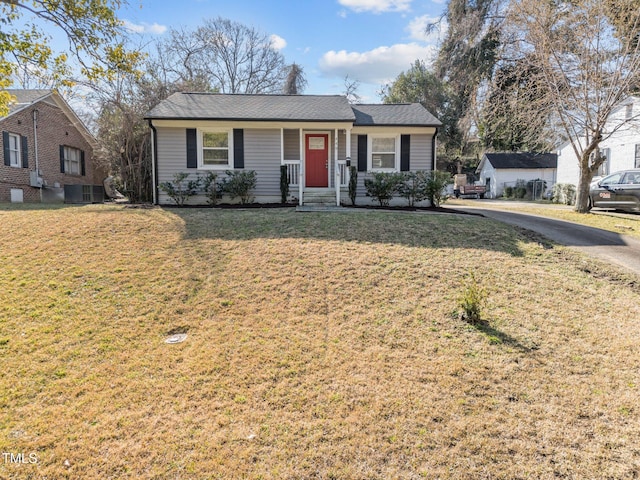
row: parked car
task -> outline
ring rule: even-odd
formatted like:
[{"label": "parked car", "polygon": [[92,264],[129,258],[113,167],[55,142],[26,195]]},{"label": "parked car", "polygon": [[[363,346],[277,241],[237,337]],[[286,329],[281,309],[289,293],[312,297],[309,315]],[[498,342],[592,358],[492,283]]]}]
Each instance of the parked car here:
[{"label": "parked car", "polygon": [[589,199],[589,203],[590,207],[595,207],[640,212],[640,169],[633,169],[631,170],[619,171],[605,177],[596,182],[591,184]]}]

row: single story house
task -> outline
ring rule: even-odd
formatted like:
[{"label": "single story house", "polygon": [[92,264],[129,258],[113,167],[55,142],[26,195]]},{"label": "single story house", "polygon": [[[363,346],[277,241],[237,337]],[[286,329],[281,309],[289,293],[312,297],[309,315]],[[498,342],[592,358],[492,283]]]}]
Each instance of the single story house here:
[{"label": "single story house", "polygon": [[[595,175],[604,176],[622,170],[640,168],[640,97],[632,96],[627,98],[614,109],[605,124],[604,139],[600,144],[600,154],[604,155],[606,160]],[[578,184],[579,174],[579,161],[570,142],[564,142],[558,149],[558,174],[557,179],[558,183]]]},{"label": "single story house", "polygon": [[[226,170],[255,170],[258,184],[253,194],[257,202],[280,202],[280,166],[286,164],[291,198],[301,205],[319,200],[338,204],[348,200],[349,166],[357,166],[358,203],[371,201],[365,196],[364,179],[371,172],[392,172],[416,170],[433,170],[435,163],[435,145],[437,130],[441,123],[420,104],[350,105],[345,96],[217,94],[205,93],[175,93],[152,109],[147,116],[153,135],[154,203],[167,204],[172,202],[158,187],[162,182],[171,182],[176,173],[203,174],[212,170],[223,176]],[[189,199],[191,204],[206,204],[205,196],[195,196]]]},{"label": "single story house", "polygon": [[1,144],[4,159],[0,164],[0,201],[23,202],[88,202],[102,200],[102,180],[106,175],[95,165],[94,156],[95,139],[62,96],[55,90],[13,90],[7,90],[16,100],[9,105],[9,115],[0,118]]},{"label": "single story house", "polygon": [[515,187],[517,180],[531,181],[540,179],[546,183],[546,189],[540,196],[551,190],[556,181],[557,167],[557,155],[552,153],[501,152],[503,153],[488,153],[484,154],[476,170],[481,182],[486,185],[486,198],[497,198],[503,195],[505,186]]}]

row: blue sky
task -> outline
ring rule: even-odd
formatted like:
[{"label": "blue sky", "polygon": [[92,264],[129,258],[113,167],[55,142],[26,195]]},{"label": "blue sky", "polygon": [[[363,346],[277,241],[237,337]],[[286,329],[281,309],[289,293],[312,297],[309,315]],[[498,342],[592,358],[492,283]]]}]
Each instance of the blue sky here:
[{"label": "blue sky", "polygon": [[425,36],[425,26],[441,15],[445,7],[444,0],[286,0],[274,2],[263,0],[183,0],[179,2],[169,2],[165,0],[131,0],[131,4],[119,12],[120,18],[125,21],[129,29],[147,38],[166,36],[171,28],[196,28],[207,18],[223,17],[252,27],[272,37],[272,43],[284,56],[287,63],[295,62],[303,67],[308,81],[306,94],[339,94],[344,92],[344,79],[346,75],[360,82],[359,94],[365,102],[379,103],[380,98],[376,93],[382,85],[393,79],[402,71],[407,70],[416,59],[431,60],[438,43],[437,35]]}]

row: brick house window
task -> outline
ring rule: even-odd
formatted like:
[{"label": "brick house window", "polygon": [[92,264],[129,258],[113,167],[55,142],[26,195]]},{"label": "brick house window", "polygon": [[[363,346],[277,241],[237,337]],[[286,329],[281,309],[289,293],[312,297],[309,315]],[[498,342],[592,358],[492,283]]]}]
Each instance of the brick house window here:
[{"label": "brick house window", "polygon": [[9,165],[15,167],[21,167],[21,151],[20,147],[21,143],[21,138],[19,135],[8,133],[9,147]]},{"label": "brick house window", "polygon": [[68,174],[79,175],[81,174],[81,150],[72,147],[64,146],[64,172]]}]

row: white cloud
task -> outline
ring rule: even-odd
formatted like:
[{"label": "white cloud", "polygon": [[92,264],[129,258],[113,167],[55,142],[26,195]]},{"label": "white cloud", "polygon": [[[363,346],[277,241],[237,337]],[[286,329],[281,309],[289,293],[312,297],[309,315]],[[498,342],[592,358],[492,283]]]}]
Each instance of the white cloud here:
[{"label": "white cloud", "polygon": [[397,11],[397,12],[410,10],[410,7],[412,0],[338,0],[339,4],[356,12],[367,12],[380,13],[392,11]]},{"label": "white cloud", "polygon": [[365,52],[329,51],[324,54],[319,63],[320,70],[326,76],[334,76],[343,77],[347,75],[351,78],[360,82],[379,85],[387,83],[394,79],[400,73],[410,68],[417,58],[429,61],[434,57],[436,50],[435,46],[423,45],[414,42],[407,44],[397,44],[389,47],[384,46]]},{"label": "white cloud", "polygon": [[276,50],[279,51],[283,49],[287,46],[287,44],[286,40],[278,35],[274,34],[273,33],[270,37],[271,43],[271,47]]},{"label": "white cloud", "polygon": [[[439,38],[442,38],[448,29],[448,25],[446,20],[425,15],[413,19],[409,24],[406,29],[410,34],[411,39],[431,43],[437,42]],[[429,33],[426,32],[430,24],[435,24],[433,31]]]},{"label": "white cloud", "polygon": [[166,26],[157,24],[157,23],[150,24],[143,22],[140,24],[135,24],[127,20],[124,20],[124,27],[128,30],[132,32],[141,34],[145,33],[156,34],[160,35],[166,32],[167,28]]}]

